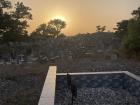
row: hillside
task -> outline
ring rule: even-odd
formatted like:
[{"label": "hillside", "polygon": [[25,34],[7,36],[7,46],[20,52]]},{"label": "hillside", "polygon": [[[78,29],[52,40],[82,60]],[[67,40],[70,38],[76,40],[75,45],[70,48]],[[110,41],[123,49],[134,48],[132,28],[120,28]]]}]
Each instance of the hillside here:
[{"label": "hillside", "polygon": [[[1,59],[0,70],[0,89],[1,93],[0,98],[0,105],[37,105],[41,92],[48,68],[49,65],[56,65],[58,69],[57,72],[61,73],[66,72],[92,72],[99,71],[97,72],[104,71],[122,71],[126,70],[134,73],[140,76],[140,62],[132,60],[126,60],[121,58],[117,56],[111,56],[116,54],[116,50],[120,47],[119,40],[115,37],[113,33],[95,33],[93,34],[84,34],[71,37],[60,38],[54,39],[36,39],[29,42],[24,42],[19,44],[15,43],[11,43],[10,49],[5,45],[1,45],[1,51],[0,49],[1,54],[0,61]],[[22,62],[18,63],[17,62],[19,55],[23,55]],[[9,51],[15,52],[12,59]]]}]

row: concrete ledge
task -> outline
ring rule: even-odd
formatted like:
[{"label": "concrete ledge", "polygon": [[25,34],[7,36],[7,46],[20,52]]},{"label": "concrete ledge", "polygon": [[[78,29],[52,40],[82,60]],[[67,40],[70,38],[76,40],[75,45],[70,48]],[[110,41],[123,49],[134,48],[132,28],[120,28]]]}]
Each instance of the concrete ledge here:
[{"label": "concrete ledge", "polygon": [[123,71],[124,73],[130,77],[135,79],[139,81],[140,81],[140,77],[132,73],[127,71]]},{"label": "concrete ledge", "polygon": [[[107,71],[105,72],[87,72],[75,73],[70,73],[68,74],[75,75],[80,75],[93,74],[112,74],[125,73],[125,71]],[[55,75],[67,75],[67,73],[58,73]]]},{"label": "concrete ledge", "polygon": [[[91,74],[117,74],[122,73],[127,75],[139,81],[140,81],[140,77],[128,71],[107,71],[105,72],[88,72],[74,73],[70,73],[68,74],[75,75],[85,75],[88,74],[86,75]],[[60,75],[67,75],[67,73],[59,73],[55,74],[59,76]]]},{"label": "concrete ledge", "polygon": [[[70,74],[74,77],[73,78],[78,85],[79,86],[91,86],[95,84],[95,85],[102,84],[106,86],[105,84],[109,84],[107,86],[113,85],[114,86],[119,87],[119,86],[123,87],[125,86],[128,91],[136,96],[136,95],[139,96],[139,94],[138,94],[140,90],[138,90],[138,89],[140,85],[140,77],[136,76],[136,75],[131,73],[127,71],[110,71],[106,72],[91,72],[73,73],[68,73]],[[66,81],[66,77],[67,73],[57,73],[56,75],[56,66],[50,66],[47,74],[46,79],[44,83],[43,89],[40,97],[38,105],[54,105],[55,99],[55,91],[57,92],[56,88],[61,88],[58,90],[62,89],[61,94],[63,94],[63,90],[65,89]],[[133,87],[136,87],[136,91],[134,91]],[[56,87],[56,84],[60,86]],[[57,81],[56,83],[56,79],[57,77]],[[94,77],[91,76],[94,75]],[[121,75],[124,74],[126,75]],[[97,76],[99,75],[100,77]],[[132,81],[133,83],[130,82]],[[58,79],[59,77],[59,81]],[[114,76],[111,76],[112,75]],[[97,77],[99,78],[96,78]],[[127,81],[124,81],[125,80]],[[85,84],[87,85],[84,85]]]},{"label": "concrete ledge", "polygon": [[54,105],[55,91],[56,77],[56,68],[57,70],[56,66],[50,66],[48,71],[47,75],[43,88],[39,101],[38,105]]}]

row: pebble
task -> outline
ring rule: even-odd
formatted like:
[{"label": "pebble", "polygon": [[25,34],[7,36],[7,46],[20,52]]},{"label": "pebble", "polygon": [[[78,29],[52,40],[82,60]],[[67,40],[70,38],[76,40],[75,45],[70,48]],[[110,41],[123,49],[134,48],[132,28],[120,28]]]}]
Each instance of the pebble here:
[{"label": "pebble", "polygon": [[[108,88],[81,88],[83,89],[78,89],[77,93],[77,97],[76,101],[74,101],[73,105],[140,105],[140,103],[138,103],[138,99],[134,96],[133,96],[128,92],[126,90],[120,89],[116,90]],[[60,103],[54,105],[65,105],[67,104],[63,104],[66,103],[67,102],[64,102],[65,103]]]}]

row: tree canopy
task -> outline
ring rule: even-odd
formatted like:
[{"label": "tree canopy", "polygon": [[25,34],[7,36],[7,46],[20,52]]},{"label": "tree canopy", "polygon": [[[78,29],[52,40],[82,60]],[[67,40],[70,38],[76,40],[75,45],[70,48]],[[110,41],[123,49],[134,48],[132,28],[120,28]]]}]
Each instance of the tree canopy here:
[{"label": "tree canopy", "polygon": [[39,25],[36,30],[31,33],[31,37],[45,36],[47,36],[48,35],[47,30],[47,26],[44,22],[43,24]]},{"label": "tree canopy", "polygon": [[0,0],[0,14],[3,14],[4,9],[10,9],[12,6],[10,1],[8,0]]},{"label": "tree canopy", "polygon": [[114,30],[116,30],[115,34],[121,39],[125,36],[123,35],[127,35],[128,27],[128,22],[130,21],[126,20],[122,20],[122,21],[117,23],[117,28],[114,28]]},{"label": "tree canopy", "polygon": [[53,19],[55,20],[51,20],[47,23],[49,24],[42,23],[44,24],[39,25],[37,29],[31,33],[31,36],[37,36],[35,37],[40,36],[52,37],[56,38],[62,35],[61,32],[62,29],[66,27],[66,23],[63,21],[59,19]]},{"label": "tree canopy", "polygon": [[12,6],[10,1],[8,0],[1,0],[0,3],[0,35],[3,37],[1,38],[3,42],[19,41],[23,39],[25,38],[23,37],[26,37],[28,32],[27,31],[27,27],[29,26],[27,21],[32,19],[32,14],[30,12],[31,9],[27,6],[26,6],[21,2],[17,2],[15,5],[15,7]]},{"label": "tree canopy", "polygon": [[95,31],[100,32],[104,32],[106,30],[106,26],[102,26],[102,28],[100,25],[95,27],[98,29]]},{"label": "tree canopy", "polygon": [[127,51],[128,52],[133,52],[133,54],[136,53],[134,54],[140,53],[140,7],[136,10],[135,10],[132,12],[133,18],[132,18],[128,20],[124,20],[118,23],[117,24],[116,32],[115,32],[118,37],[119,35],[120,40],[121,39],[123,46]]},{"label": "tree canopy", "polygon": [[58,37],[62,29],[66,27],[66,23],[63,21],[59,19],[53,19],[55,20],[51,20],[48,24],[48,30],[50,34],[52,34],[56,37]]}]

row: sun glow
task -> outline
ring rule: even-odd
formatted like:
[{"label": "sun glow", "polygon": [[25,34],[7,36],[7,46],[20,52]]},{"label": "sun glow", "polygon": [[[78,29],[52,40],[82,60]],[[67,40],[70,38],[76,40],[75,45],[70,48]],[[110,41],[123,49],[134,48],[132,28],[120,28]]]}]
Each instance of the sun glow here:
[{"label": "sun glow", "polygon": [[66,21],[66,18],[63,16],[58,15],[56,16],[55,16],[51,19],[59,19],[63,21]]}]

